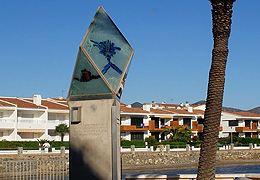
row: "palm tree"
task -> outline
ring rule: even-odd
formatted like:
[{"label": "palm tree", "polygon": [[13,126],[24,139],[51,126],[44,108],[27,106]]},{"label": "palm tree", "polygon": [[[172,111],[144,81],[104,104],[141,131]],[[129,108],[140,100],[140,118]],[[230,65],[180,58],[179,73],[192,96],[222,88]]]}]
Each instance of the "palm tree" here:
[{"label": "palm tree", "polygon": [[190,127],[186,126],[187,127],[182,127],[180,130],[179,134],[181,134],[179,136],[185,141],[188,143],[191,141],[191,137],[192,131]]},{"label": "palm tree", "polygon": [[212,61],[211,68],[209,74],[209,78],[207,95],[204,126],[203,131],[201,148],[197,175],[197,179],[201,180],[204,179],[215,179],[215,167],[217,148],[217,142],[218,138],[222,107],[223,95],[225,79],[225,74],[226,64],[228,53],[228,40],[230,35],[231,29],[231,24],[232,10],[233,4],[236,0],[210,0],[212,7],[212,15],[214,46],[212,53]]},{"label": "palm tree", "polygon": [[165,136],[170,135],[170,139],[174,139],[172,140],[178,141],[180,137],[181,133],[180,135],[181,131],[181,127],[179,126],[173,126],[175,127],[167,128],[169,127],[164,128],[164,130],[160,133],[165,135],[167,135]]},{"label": "palm tree", "polygon": [[61,136],[61,141],[63,142],[64,137],[66,133],[69,133],[69,127],[65,124],[58,124],[60,125],[56,126],[55,131],[56,134],[60,134]]}]

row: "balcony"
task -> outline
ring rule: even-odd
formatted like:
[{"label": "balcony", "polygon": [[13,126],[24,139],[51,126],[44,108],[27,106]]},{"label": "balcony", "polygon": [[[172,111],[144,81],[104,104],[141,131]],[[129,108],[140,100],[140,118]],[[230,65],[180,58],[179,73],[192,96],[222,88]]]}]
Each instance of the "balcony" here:
[{"label": "balcony", "polygon": [[15,127],[15,119],[11,119],[7,118],[6,119],[4,118],[0,118],[0,129],[14,129]]},{"label": "balcony", "polygon": [[260,132],[260,129],[256,128],[244,127],[237,127],[236,126],[235,131],[240,132]]},{"label": "balcony", "polygon": [[38,120],[40,119],[34,120],[31,118],[24,118],[19,120],[18,121],[18,129],[45,129],[45,124],[46,124],[44,120]]},{"label": "balcony", "polygon": [[203,130],[203,125],[199,125],[198,122],[199,121],[193,121],[192,124],[192,129],[190,130],[195,131],[202,132]]},{"label": "balcony", "polygon": [[164,130],[165,126],[161,127],[162,128],[157,128],[155,125],[155,120],[151,120],[150,122],[149,120],[149,131],[158,132],[162,132]]},{"label": "balcony", "polygon": [[121,125],[120,128],[121,131],[145,131],[149,130],[149,127],[148,126],[140,127],[142,128],[135,126],[137,125]]},{"label": "balcony", "polygon": [[57,125],[58,126],[60,124],[67,124],[69,127],[69,120],[48,120],[47,123],[47,128],[50,129],[55,129]]},{"label": "balcony", "polygon": [[[160,128],[157,128],[155,125],[155,120],[151,120],[150,122],[149,120],[149,126],[145,126],[142,128],[143,127],[138,127],[135,125],[121,125],[120,128],[121,131],[148,131],[148,130],[152,132],[162,132],[165,128],[178,127],[187,127],[187,125],[179,125],[179,122],[177,121],[172,121],[170,122],[170,126],[162,126],[161,124]],[[192,123],[192,129],[190,130],[195,131],[202,132],[203,130],[203,125],[199,125],[197,121],[196,121]],[[223,129],[223,127],[219,127],[219,131],[222,131]]]}]

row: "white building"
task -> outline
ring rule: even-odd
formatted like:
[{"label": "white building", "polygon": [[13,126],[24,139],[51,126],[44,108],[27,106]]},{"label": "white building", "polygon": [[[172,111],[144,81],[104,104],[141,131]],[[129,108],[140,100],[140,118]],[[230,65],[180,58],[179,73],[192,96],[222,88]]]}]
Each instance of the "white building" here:
[{"label": "white building", "polygon": [[222,121],[221,123],[223,127],[223,131],[220,132],[220,136],[223,137],[227,137],[231,135],[231,133],[236,136],[243,137],[249,137],[260,138],[260,114],[258,114],[247,112],[233,112],[223,111],[222,114]]},{"label": "white building", "polygon": [[[36,95],[32,98],[0,97],[0,140],[18,141],[29,140],[46,139],[60,141],[60,136],[54,133],[55,127],[60,124],[67,124],[69,127],[69,108],[66,99],[58,98],[54,98],[42,99],[40,95]],[[147,137],[151,136],[155,137],[158,141],[168,139],[159,133],[164,130],[165,127],[172,127],[177,126],[186,127],[190,127],[192,131],[192,136],[199,136],[203,130],[203,124],[205,105],[190,105],[189,103],[176,105],[177,104],[156,103],[145,103],[141,108],[134,108],[128,105],[121,103],[121,110],[120,114],[121,122],[121,139],[128,140],[143,140]],[[219,137],[228,137],[230,134],[242,137],[255,137],[260,138],[260,115],[247,112],[231,112],[223,111],[222,113],[219,131]],[[69,136],[67,133],[64,138],[65,142],[69,140]]]},{"label": "white building", "polygon": [[203,129],[202,120],[204,117],[204,110],[203,106],[192,107],[192,106],[186,103],[186,106],[171,104],[146,103],[140,108],[132,108],[129,106],[121,106],[121,115],[120,113],[121,121],[121,139],[126,140],[143,140],[147,137],[152,136],[158,141],[168,139],[164,135],[160,133],[167,127],[172,127],[176,126],[187,127],[191,128],[192,132],[192,136],[197,136],[201,133]]},{"label": "white building", "polygon": [[[31,140],[43,139],[56,140],[60,140],[60,136],[55,134],[54,131],[56,126],[63,123],[69,125],[69,111],[68,106],[66,100],[61,98],[57,99],[50,98],[48,99],[42,99],[40,95],[36,95],[32,98],[27,98],[5,97],[0,97],[0,140],[4,140],[3,139],[12,141]],[[64,138],[65,142],[69,140],[68,133]]]}]

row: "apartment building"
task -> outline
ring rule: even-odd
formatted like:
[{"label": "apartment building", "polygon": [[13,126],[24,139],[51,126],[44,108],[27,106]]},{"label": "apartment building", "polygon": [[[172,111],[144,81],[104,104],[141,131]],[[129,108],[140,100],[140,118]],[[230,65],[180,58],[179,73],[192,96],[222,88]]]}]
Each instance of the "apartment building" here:
[{"label": "apartment building", "polygon": [[[65,124],[69,125],[69,108],[66,99],[60,98],[52,98],[42,99],[40,95],[34,95],[33,98],[0,97],[0,140],[8,140],[12,141],[45,139],[56,140],[56,141],[60,140],[60,136],[54,133],[55,127],[60,124]],[[159,141],[168,139],[161,132],[167,127],[173,127],[177,126],[186,127],[190,127],[192,131],[192,136],[199,136],[203,130],[203,122],[205,109],[205,105],[191,105],[187,102],[184,104],[175,104],[157,103],[153,102],[143,104],[142,107],[137,108],[127,104],[121,103],[120,113],[121,127],[121,139],[126,140],[144,140],[146,137],[153,136]],[[233,112],[223,111],[222,113],[219,131],[219,137],[227,137],[231,135],[243,137],[255,137],[260,138],[260,115],[247,112]],[[69,140],[69,135],[67,134],[64,138],[65,142]]]},{"label": "apartment building", "polygon": [[260,138],[260,114],[258,114],[247,112],[233,112],[223,111],[222,114],[222,122],[221,122],[223,129],[220,133],[220,136],[223,137],[227,137],[231,135],[231,133],[236,136],[243,137],[247,137]]},{"label": "apartment building", "polygon": [[[30,140],[45,139],[56,140],[60,140],[60,136],[55,134],[54,131],[56,126],[63,123],[69,125],[69,109],[67,104],[66,99],[59,98],[53,99],[55,98],[42,99],[40,95],[36,95],[32,98],[3,97],[0,97],[0,140],[4,140],[2,139],[13,141]],[[69,141],[69,136],[67,134],[63,139]]]},{"label": "apartment building", "polygon": [[143,140],[147,137],[152,136],[158,141],[165,140],[168,138],[164,136],[165,135],[160,133],[167,127],[171,127],[178,126],[187,127],[191,128],[192,132],[192,136],[198,136],[202,132],[203,128],[202,122],[204,115],[205,105],[197,106],[192,106],[187,103],[183,106],[182,104],[178,105],[173,104],[157,103],[145,103],[142,107],[138,108],[134,108],[130,106],[126,106],[122,105],[121,108],[120,119],[121,117],[121,139],[126,140]]}]

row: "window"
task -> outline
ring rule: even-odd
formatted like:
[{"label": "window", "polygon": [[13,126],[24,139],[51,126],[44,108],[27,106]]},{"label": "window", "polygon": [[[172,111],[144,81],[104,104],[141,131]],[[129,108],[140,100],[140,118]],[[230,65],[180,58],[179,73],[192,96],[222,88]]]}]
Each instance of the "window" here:
[{"label": "window", "polygon": [[191,118],[183,118],[183,122],[185,126],[186,125],[191,128]]},{"label": "window", "polygon": [[250,127],[251,121],[249,120],[245,120],[245,127]]},{"label": "window", "polygon": [[70,116],[71,124],[77,124],[81,122],[81,108],[79,107],[72,107],[70,110]]},{"label": "window", "polygon": [[165,119],[160,119],[161,123],[161,126],[164,126],[165,124]]},{"label": "window", "polygon": [[144,133],[142,132],[131,132],[131,140],[142,140],[143,142],[144,138]]},{"label": "window", "polygon": [[150,119],[155,121],[155,128],[159,128],[159,118],[157,117],[153,117]]},{"label": "window", "polygon": [[229,122],[229,126],[238,126],[238,120],[230,120]]},{"label": "window", "polygon": [[0,112],[0,118],[3,118],[3,112]]},{"label": "window", "polygon": [[131,119],[131,125],[136,125],[137,128],[142,128],[143,120],[143,118],[139,118],[133,117]]},{"label": "window", "polygon": [[204,124],[204,119],[200,118],[197,119],[198,123],[199,124]]}]

